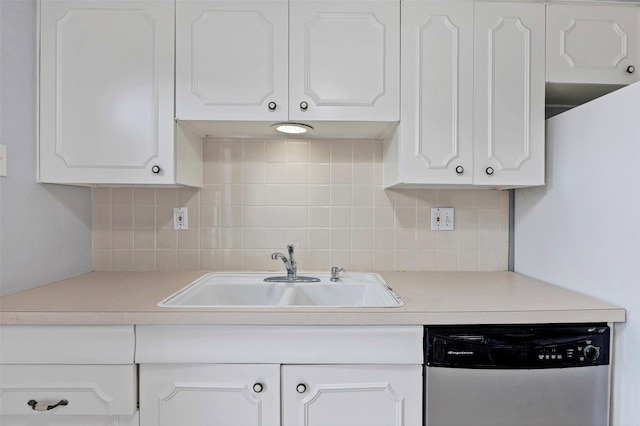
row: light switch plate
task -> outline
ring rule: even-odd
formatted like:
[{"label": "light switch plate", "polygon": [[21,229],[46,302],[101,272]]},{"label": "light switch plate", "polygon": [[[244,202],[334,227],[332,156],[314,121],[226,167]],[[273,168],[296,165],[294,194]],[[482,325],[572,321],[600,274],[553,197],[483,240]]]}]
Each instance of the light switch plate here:
[{"label": "light switch plate", "polygon": [[6,177],[7,175],[7,149],[6,145],[0,145],[0,177]]},{"label": "light switch plate", "polygon": [[436,231],[449,231],[454,229],[454,208],[431,208],[431,230]]}]

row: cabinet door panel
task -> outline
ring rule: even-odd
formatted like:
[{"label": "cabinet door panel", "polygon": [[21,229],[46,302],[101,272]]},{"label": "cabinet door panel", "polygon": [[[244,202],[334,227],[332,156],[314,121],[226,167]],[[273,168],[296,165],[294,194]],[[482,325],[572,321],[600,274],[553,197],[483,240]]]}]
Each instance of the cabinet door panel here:
[{"label": "cabinet door panel", "polygon": [[422,367],[418,365],[368,365],[320,366],[286,365],[282,367],[283,426],[329,425],[334,426],[411,426],[420,424],[422,417]]},{"label": "cabinet door panel", "polygon": [[[97,2],[43,2],[41,6],[40,117],[40,179],[45,182],[122,183],[171,183],[173,176],[173,7],[170,1],[147,2]],[[150,172],[155,164],[163,171],[157,174]]]},{"label": "cabinet door panel", "polygon": [[543,184],[544,178],[544,5],[536,4],[475,3],[475,54],[476,66],[474,70],[475,122],[474,126],[475,150],[474,183],[478,185],[528,185]]},{"label": "cabinet door panel", "polygon": [[[290,118],[298,120],[369,120],[395,121],[399,119],[399,1],[290,1]],[[300,102],[305,102],[310,106],[305,110],[300,108]]]},{"label": "cabinet door panel", "polygon": [[[405,1],[402,11],[402,109],[403,113],[400,130],[400,159],[405,182],[445,183],[472,184],[473,171],[473,3],[454,3]],[[457,166],[462,167],[462,172],[456,173]]]},{"label": "cabinet door panel", "polygon": [[[184,364],[178,365],[156,364],[143,364],[140,368],[140,418],[142,426],[228,426],[235,425],[280,426],[280,396],[279,365],[206,365]],[[254,388],[256,383],[261,385],[262,389]]]},{"label": "cabinet door panel", "polygon": [[[178,1],[176,16],[176,115],[181,120],[287,120],[288,65],[287,58],[288,34],[288,6],[285,0],[262,1]],[[270,101],[276,104],[275,109],[268,109]]]},{"label": "cabinet door panel", "polygon": [[[640,55],[639,27],[640,23],[640,7],[617,5],[566,5],[552,4],[547,6],[547,80],[551,82],[609,84],[628,84],[640,79],[639,63]],[[626,71],[630,65],[637,69],[633,74]]]}]

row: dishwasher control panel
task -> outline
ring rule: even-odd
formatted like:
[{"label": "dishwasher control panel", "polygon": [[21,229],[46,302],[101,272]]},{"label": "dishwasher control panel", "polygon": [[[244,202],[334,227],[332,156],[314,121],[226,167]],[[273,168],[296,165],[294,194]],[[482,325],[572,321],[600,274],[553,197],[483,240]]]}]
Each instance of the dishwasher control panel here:
[{"label": "dishwasher control panel", "polygon": [[610,328],[603,324],[592,325],[549,325],[465,327],[427,327],[425,331],[425,345],[426,365],[431,366],[442,366],[452,368],[488,368],[517,369],[560,368],[603,365],[609,365]]}]

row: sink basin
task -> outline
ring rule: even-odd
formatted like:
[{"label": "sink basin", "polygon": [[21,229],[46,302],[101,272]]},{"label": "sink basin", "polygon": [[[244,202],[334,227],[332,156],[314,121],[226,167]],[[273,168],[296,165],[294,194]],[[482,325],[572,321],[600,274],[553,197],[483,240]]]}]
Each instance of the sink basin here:
[{"label": "sink basin", "polygon": [[404,306],[404,303],[377,273],[348,273],[341,275],[341,282],[330,282],[330,274],[309,274],[321,280],[313,283],[301,282],[288,283],[282,282],[262,282],[272,275],[261,273],[210,273],[205,275],[161,301],[157,306],[164,307],[189,308],[224,307],[392,307]]}]

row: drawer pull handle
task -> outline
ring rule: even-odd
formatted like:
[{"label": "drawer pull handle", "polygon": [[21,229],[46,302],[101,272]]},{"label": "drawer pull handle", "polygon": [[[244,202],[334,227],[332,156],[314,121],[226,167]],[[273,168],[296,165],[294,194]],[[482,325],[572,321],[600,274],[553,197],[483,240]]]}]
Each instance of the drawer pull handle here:
[{"label": "drawer pull handle", "polygon": [[63,399],[57,403],[53,405],[42,404],[38,404],[38,402],[34,400],[29,400],[27,404],[32,407],[33,410],[38,411],[46,411],[51,410],[59,406],[65,406],[69,404],[69,400]]}]

